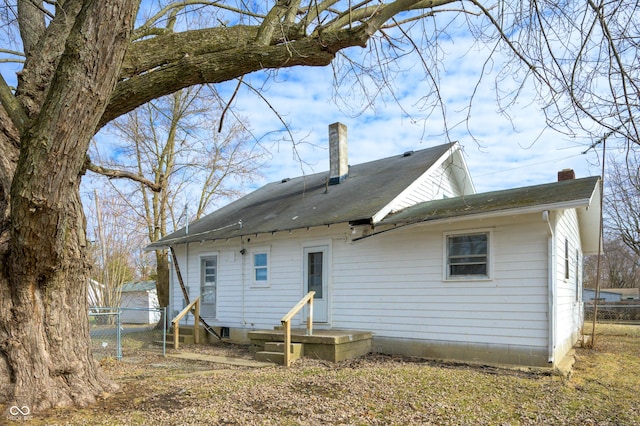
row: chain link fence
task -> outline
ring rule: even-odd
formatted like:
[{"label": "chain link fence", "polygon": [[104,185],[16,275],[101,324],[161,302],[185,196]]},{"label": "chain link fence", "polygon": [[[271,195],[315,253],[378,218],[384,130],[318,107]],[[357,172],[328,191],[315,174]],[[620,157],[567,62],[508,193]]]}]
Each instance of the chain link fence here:
[{"label": "chain link fence", "polygon": [[140,351],[154,352],[166,355],[166,333],[167,325],[166,308],[124,308],[102,307],[90,307],[89,312],[90,333],[94,357],[99,360],[109,358],[120,360],[125,356],[130,356]]},{"label": "chain link fence", "polygon": [[[640,301],[636,300],[635,301],[623,302],[602,302],[597,304],[597,322],[620,324],[640,324]],[[594,311],[594,304],[592,302],[584,304],[584,314],[585,322],[593,321]]]}]

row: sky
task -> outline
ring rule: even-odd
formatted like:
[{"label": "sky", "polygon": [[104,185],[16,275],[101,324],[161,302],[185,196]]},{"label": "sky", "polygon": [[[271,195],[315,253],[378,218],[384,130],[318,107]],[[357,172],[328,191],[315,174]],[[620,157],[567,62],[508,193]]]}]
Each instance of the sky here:
[{"label": "sky", "polygon": [[[263,167],[263,176],[247,187],[250,191],[268,182],[329,170],[328,125],[340,121],[348,127],[349,163],[356,164],[455,141],[460,142],[476,191],[482,192],[550,182],[557,180],[557,172],[566,168],[574,169],[578,178],[601,173],[597,153],[593,150],[583,153],[592,140],[575,140],[548,127],[535,97],[533,84],[525,85],[518,100],[507,112],[510,120],[500,113],[496,99],[495,75],[503,66],[499,58],[491,62],[488,69],[482,69],[488,51],[486,46],[477,46],[472,36],[462,27],[448,31],[451,37],[439,40],[442,62],[438,88],[445,105],[445,114],[448,131],[444,133],[442,113],[438,110],[429,118],[422,109],[423,98],[430,90],[424,79],[424,72],[415,55],[404,57],[399,65],[404,71],[390,79],[397,101],[387,95],[381,96],[367,109],[365,100],[347,86],[338,89],[343,101],[336,101],[334,86],[334,71],[331,66],[321,68],[301,67],[278,70],[265,84],[263,73],[257,73],[244,79],[260,92],[260,96],[243,86],[233,104],[235,112],[247,118],[249,126],[261,145],[270,151],[270,157]],[[236,81],[218,85],[217,89],[223,98],[229,98],[236,85]],[[11,85],[16,75],[9,70],[10,64],[3,64],[3,75]],[[502,82],[496,87],[503,93],[509,91],[514,83]],[[346,52],[350,55],[361,55],[366,49],[352,48]],[[287,124],[295,143],[288,140],[281,119]],[[470,94],[475,92],[475,97],[469,111]],[[482,84],[475,86],[482,72]]]},{"label": "sky", "polygon": [[[493,74],[485,75],[482,85],[475,87],[487,50],[473,50],[473,40],[462,38],[452,42],[446,57],[446,72],[441,77],[439,89],[445,103],[448,134],[443,133],[443,117],[437,113],[429,119],[420,110],[421,97],[428,91],[422,68],[407,63],[408,70],[393,81],[401,106],[393,100],[381,99],[358,115],[334,100],[332,67],[281,69],[269,84],[263,85],[259,76],[248,76],[245,81],[253,82],[269,105],[248,90],[241,89],[234,103],[236,112],[246,117],[255,135],[267,135],[259,142],[271,150],[271,158],[264,168],[265,178],[255,182],[254,187],[284,178],[324,171],[329,169],[328,128],[330,123],[341,122],[348,127],[348,150],[349,164],[356,164],[455,141],[460,142],[477,193],[557,181],[557,172],[566,168],[574,168],[577,178],[600,174],[598,158],[594,150],[582,154],[593,140],[573,139],[548,127],[541,109],[536,103],[532,84],[525,87],[518,101],[508,112],[510,119],[499,113],[496,100],[494,75],[501,65],[495,62]],[[284,127],[272,107],[288,125],[297,143],[295,147],[289,142],[280,140],[286,135],[276,131]],[[467,123],[469,96],[475,89],[476,93]],[[363,101],[354,94],[351,98],[353,108]]]}]

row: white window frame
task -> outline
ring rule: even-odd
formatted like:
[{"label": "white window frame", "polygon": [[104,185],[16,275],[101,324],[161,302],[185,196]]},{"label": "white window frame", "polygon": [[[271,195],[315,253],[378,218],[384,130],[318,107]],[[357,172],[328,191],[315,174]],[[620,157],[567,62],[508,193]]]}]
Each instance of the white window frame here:
[{"label": "white window frame", "polygon": [[[493,234],[492,229],[473,229],[469,230],[448,232],[443,233],[443,280],[452,282],[469,281],[493,281]],[[487,258],[486,275],[450,275],[449,260],[449,238],[453,237],[479,235],[484,233],[487,237]]]},{"label": "white window frame", "polygon": [[[270,265],[271,259],[270,247],[258,247],[250,249],[250,265],[251,283],[251,287],[270,287],[270,283],[271,269]],[[266,266],[261,266],[263,265],[257,266],[255,264],[255,255],[259,254],[266,254]],[[267,276],[266,280],[256,280],[256,270],[262,268],[266,269]]]}]

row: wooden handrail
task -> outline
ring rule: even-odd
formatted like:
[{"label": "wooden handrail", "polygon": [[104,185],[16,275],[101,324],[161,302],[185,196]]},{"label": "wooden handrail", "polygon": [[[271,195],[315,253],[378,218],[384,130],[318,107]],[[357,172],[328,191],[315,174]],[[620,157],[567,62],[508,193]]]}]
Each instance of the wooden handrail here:
[{"label": "wooden handrail", "polygon": [[313,299],[316,292],[314,291],[310,291],[281,319],[281,323],[284,329],[284,365],[288,367],[290,366],[291,340],[291,320],[308,302],[309,307],[306,326],[307,330],[307,335],[312,335],[313,313]]},{"label": "wooden handrail", "polygon": [[178,350],[179,346],[179,321],[188,313],[193,309],[194,311],[194,343],[199,343],[199,332],[198,328],[200,315],[200,297],[198,297],[187,305],[172,321],[173,330],[174,336],[174,349]]}]

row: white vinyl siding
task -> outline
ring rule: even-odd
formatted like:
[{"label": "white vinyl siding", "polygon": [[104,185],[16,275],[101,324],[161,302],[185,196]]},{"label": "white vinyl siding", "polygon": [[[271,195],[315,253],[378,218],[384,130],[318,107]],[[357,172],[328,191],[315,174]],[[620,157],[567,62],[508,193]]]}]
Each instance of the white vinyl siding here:
[{"label": "white vinyl siding", "polygon": [[556,314],[556,332],[555,339],[556,352],[561,354],[575,343],[583,322],[583,308],[580,295],[582,288],[582,267],[583,255],[580,249],[582,246],[578,224],[577,212],[573,208],[556,213],[555,241],[556,257],[556,271],[555,284],[556,302],[555,306]]},{"label": "white vinyl siding", "polygon": [[[493,252],[493,281],[465,280],[443,282],[443,256],[444,246],[443,231],[456,231],[452,228],[420,226],[388,233],[382,238],[375,237],[350,247],[338,244],[334,244],[334,260],[333,325],[340,328],[371,330],[378,336],[401,338],[546,348],[547,322],[547,240],[544,226],[538,215],[525,221],[506,218],[494,221],[491,233]],[[473,222],[459,222],[455,228],[473,230]]]},{"label": "white vinyl siding", "polygon": [[418,180],[400,197],[396,201],[392,208],[392,211],[398,211],[410,206],[423,202],[438,199],[455,197],[463,194],[460,188],[459,188],[452,171],[452,167],[459,167],[458,164],[454,165],[449,161],[445,161],[432,173],[427,173],[423,178]]},{"label": "white vinyl siding", "polygon": [[[240,244],[240,239],[190,244],[189,267],[185,265],[185,248],[179,250],[180,266],[190,286],[199,281],[198,260],[201,254],[217,250],[219,264],[217,314],[214,325],[252,329],[272,329],[303,295],[303,247],[331,241],[330,304],[330,328],[372,331],[380,338],[407,339],[509,347],[546,353],[548,346],[548,227],[538,213],[482,220],[482,229],[477,228],[478,221],[460,221],[446,225],[418,225],[381,234],[352,243],[348,241],[349,229],[347,224],[254,236]],[[489,232],[490,280],[445,280],[445,235]],[[575,256],[571,256],[571,280],[564,282],[563,256],[565,234],[572,252],[580,247],[575,212],[568,211],[555,222],[556,272],[564,284],[558,290],[557,325],[568,328],[557,337],[560,343],[576,327],[572,324],[562,325],[566,314],[575,315]],[[268,266],[269,287],[251,287],[253,272],[252,249],[269,246]],[[175,278],[174,296],[181,294]],[[303,319],[301,314],[295,321],[301,324]],[[239,254],[245,246],[248,254]],[[191,287],[192,297],[198,295]]]}]

